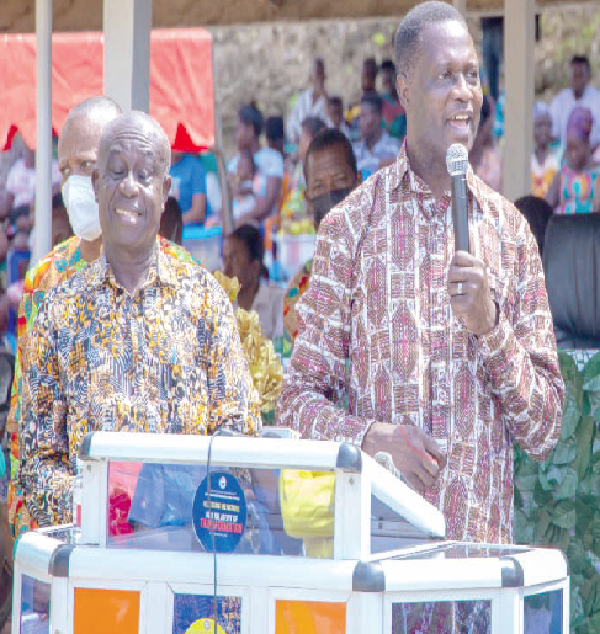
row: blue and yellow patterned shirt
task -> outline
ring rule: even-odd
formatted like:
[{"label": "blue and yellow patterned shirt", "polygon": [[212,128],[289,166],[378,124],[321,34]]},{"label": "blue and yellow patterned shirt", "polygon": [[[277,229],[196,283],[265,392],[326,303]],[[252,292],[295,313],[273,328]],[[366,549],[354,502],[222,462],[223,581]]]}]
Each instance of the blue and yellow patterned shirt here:
[{"label": "blue and yellow patterned shirt", "polygon": [[141,287],[131,295],[117,281],[104,256],[48,292],[32,326],[30,346],[37,351],[24,378],[22,391],[24,423],[20,441],[18,482],[31,518],[39,527],[70,521],[75,460],[83,436],[93,430],[157,432],[183,434],[208,434],[221,424],[251,434],[260,430],[259,403],[239,338],[232,307],[222,288],[206,270],[190,262],[179,261],[162,252],[157,239],[156,256]]}]

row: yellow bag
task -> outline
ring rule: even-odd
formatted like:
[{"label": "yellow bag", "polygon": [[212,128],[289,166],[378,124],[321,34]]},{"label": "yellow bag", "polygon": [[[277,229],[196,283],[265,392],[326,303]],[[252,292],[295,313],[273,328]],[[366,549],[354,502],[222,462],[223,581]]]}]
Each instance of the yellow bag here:
[{"label": "yellow bag", "polygon": [[333,553],[335,486],[335,474],[331,472],[304,470],[288,470],[281,470],[279,487],[280,503],[283,526],[288,536],[304,540],[307,556],[321,558],[331,558]]}]

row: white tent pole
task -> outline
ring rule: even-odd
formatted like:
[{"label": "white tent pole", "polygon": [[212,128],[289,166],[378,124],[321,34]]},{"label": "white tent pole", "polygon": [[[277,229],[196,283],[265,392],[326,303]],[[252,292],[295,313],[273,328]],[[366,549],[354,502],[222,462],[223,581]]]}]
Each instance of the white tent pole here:
[{"label": "white tent pole", "polygon": [[512,201],[531,192],[531,156],[533,148],[532,124],[535,89],[535,64],[534,55],[536,0],[505,0],[504,48],[505,62],[505,118],[504,173],[504,195]]},{"label": "white tent pole", "polygon": [[466,16],[467,12],[467,0],[452,0],[452,2],[455,8],[459,11],[465,16]]},{"label": "white tent pole", "polygon": [[152,26],[152,0],[104,0],[103,11],[104,53],[104,93],[115,100],[125,111],[136,110],[149,111],[150,59],[150,34]]},{"label": "white tent pole", "polygon": [[36,34],[37,38],[36,59],[36,135],[37,139],[36,148],[36,187],[34,240],[31,265],[35,264],[51,250],[52,243],[51,236],[52,208],[52,0],[36,0]]},{"label": "white tent pole", "polygon": [[217,160],[219,183],[220,181],[222,200],[221,217],[222,235],[226,237],[233,229],[233,219],[229,188],[228,175],[223,153],[222,126],[221,114],[217,97],[216,99],[215,86],[214,43],[214,39],[211,43],[211,58],[213,82],[214,124],[214,149]]}]

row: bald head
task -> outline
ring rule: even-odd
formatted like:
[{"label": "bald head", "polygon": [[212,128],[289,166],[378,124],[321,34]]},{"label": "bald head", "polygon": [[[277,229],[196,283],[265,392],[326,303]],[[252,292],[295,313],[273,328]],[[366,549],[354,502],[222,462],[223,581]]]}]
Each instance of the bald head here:
[{"label": "bald head", "polygon": [[158,122],[147,114],[139,111],[132,111],[113,120],[105,126],[100,139],[98,157],[99,161],[100,175],[106,162],[106,158],[112,146],[122,141],[128,142],[132,141],[140,143],[148,148],[153,154],[164,176],[169,172],[171,157],[170,142],[165,132]]},{"label": "bald head", "polygon": [[121,116],[105,126],[100,141],[97,167],[92,176],[92,181],[98,203],[103,242],[108,260],[124,254],[144,258],[152,254],[160,224],[160,220],[170,187],[170,144],[167,136],[159,124],[147,114],[135,111]]},{"label": "bald head", "polygon": [[96,162],[99,142],[102,131],[106,124],[115,119],[123,113],[117,102],[107,97],[97,96],[88,98],[76,105],[69,113],[63,127],[58,144],[58,162],[64,184],[70,175],[75,174],[90,176]]}]

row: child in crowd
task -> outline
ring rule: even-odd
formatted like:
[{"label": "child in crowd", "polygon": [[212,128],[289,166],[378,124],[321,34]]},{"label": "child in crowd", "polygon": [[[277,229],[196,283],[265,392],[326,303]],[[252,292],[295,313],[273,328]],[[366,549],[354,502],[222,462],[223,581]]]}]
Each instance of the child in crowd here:
[{"label": "child in crowd", "polygon": [[548,192],[547,201],[553,208],[555,213],[566,214],[600,212],[600,166],[594,163],[590,143],[590,136],[593,119],[589,108],[577,107],[572,110],[567,123],[566,142],[563,165],[560,171],[556,175]]},{"label": "child in crowd", "polygon": [[531,161],[532,183],[532,195],[536,197],[545,198],[557,172],[560,170],[560,164],[559,155],[551,150],[550,145],[552,134],[552,119],[549,106],[543,102],[539,102],[535,104],[534,113],[534,135],[535,149]]}]

